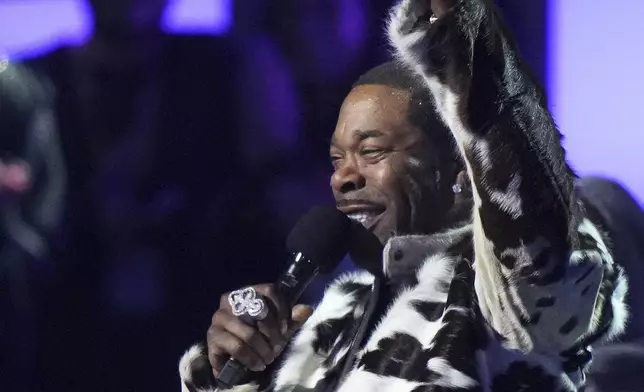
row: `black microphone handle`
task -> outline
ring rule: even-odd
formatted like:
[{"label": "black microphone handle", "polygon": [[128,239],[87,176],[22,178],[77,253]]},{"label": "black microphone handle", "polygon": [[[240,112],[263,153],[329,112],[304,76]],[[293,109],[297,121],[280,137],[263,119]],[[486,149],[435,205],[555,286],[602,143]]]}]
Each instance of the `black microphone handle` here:
[{"label": "black microphone handle", "polygon": [[[290,265],[287,271],[280,276],[276,283],[276,288],[280,296],[288,305],[291,308],[295,305],[304,291],[319,271],[318,265],[312,262],[301,253],[295,253],[294,262]],[[248,371],[240,362],[232,358],[230,358],[223,367],[217,379],[217,382],[220,388],[229,389],[239,384],[244,378]]]}]

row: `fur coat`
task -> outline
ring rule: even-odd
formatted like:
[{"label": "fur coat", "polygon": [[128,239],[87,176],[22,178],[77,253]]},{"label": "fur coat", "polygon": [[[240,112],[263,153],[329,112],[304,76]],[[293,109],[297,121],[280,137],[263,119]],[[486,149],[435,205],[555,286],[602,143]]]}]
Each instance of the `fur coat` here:
[{"label": "fur coat", "polygon": [[[431,236],[401,236],[390,239],[382,255],[386,265],[422,265],[415,274],[403,278],[404,283],[358,351],[349,372],[342,375],[352,344],[367,316],[375,314],[369,305],[376,299],[377,281],[368,272],[353,272],[342,276],[329,286],[314,313],[294,339],[279,364],[256,376],[256,382],[234,388],[235,392],[276,391],[331,391],[342,381],[340,391],[372,390],[393,391],[574,391],[583,384],[585,370],[590,361],[590,345],[599,339],[617,333],[624,325],[625,311],[623,302],[627,284],[619,268],[604,261],[611,259],[609,254],[594,249],[596,264],[590,263],[551,285],[552,293],[532,299],[525,309],[518,308],[503,312],[497,307],[498,323],[505,327],[498,332],[484,316],[476,287],[477,263],[471,263],[473,225],[466,226]],[[193,346],[179,362],[184,392],[216,392],[207,358],[202,346]],[[518,281],[504,287],[481,287],[481,294],[517,301],[516,293],[522,288]],[[595,278],[588,272],[597,268],[604,271],[605,280]],[[592,230],[590,236],[601,243],[599,232]],[[578,318],[587,313],[586,319]]]},{"label": "fur coat", "polygon": [[[576,391],[584,385],[584,373],[591,357],[591,345],[623,331],[627,314],[624,300],[628,286],[622,269],[614,262],[611,247],[598,222],[574,193],[575,176],[566,164],[560,136],[547,109],[542,92],[521,63],[489,0],[463,0],[435,22],[426,0],[404,0],[393,9],[387,30],[398,59],[420,75],[434,98],[436,111],[450,130],[466,166],[472,185],[474,204],[471,222],[436,235],[391,237],[382,256],[386,276],[394,264],[418,266],[378,317],[377,325],[365,334],[382,286],[367,272],[345,275],[330,286],[312,316],[292,341],[278,366],[253,382],[236,387],[235,391],[380,391],[384,392],[459,391]],[[206,357],[201,347],[193,347],[181,358],[180,369],[184,391],[214,391]]]}]

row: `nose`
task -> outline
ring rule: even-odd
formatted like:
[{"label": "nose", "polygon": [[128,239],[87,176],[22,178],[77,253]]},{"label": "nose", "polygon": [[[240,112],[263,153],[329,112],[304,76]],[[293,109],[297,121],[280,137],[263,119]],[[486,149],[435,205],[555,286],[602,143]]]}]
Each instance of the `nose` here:
[{"label": "nose", "polygon": [[365,188],[366,180],[360,169],[355,159],[345,159],[344,164],[336,169],[331,178],[331,186],[334,192],[343,194]]}]

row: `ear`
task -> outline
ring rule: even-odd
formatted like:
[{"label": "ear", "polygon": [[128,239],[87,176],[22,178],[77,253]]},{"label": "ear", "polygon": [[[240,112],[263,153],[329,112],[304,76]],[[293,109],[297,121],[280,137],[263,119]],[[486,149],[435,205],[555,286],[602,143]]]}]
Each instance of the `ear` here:
[{"label": "ear", "polygon": [[463,188],[471,188],[471,185],[469,177],[465,169],[464,169],[460,171],[459,171],[456,177],[456,179],[455,183],[462,187]]},{"label": "ear", "polygon": [[[450,191],[453,196],[453,202],[450,209],[447,214],[446,221],[450,224],[463,221],[467,219],[471,218],[472,200],[472,192],[471,183],[465,170],[462,170],[457,173],[454,180],[450,186]],[[457,185],[460,191],[458,192],[453,192]]]}]

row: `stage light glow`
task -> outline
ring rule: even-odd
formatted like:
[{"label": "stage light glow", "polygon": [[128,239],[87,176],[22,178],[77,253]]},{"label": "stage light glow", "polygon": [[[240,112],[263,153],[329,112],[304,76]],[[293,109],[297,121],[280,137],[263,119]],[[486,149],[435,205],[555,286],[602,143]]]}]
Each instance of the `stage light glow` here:
[{"label": "stage light glow", "polygon": [[[75,45],[86,41],[91,34],[92,23],[86,0],[0,0],[0,53],[13,59],[18,59],[36,56],[47,52],[60,45]],[[162,24],[165,31],[181,34],[206,34],[211,35],[224,34],[232,24],[232,0],[172,0],[164,16]]]},{"label": "stage light glow", "polygon": [[644,51],[642,27],[642,18],[644,14],[644,2],[638,1],[628,2],[628,6],[606,7],[606,3],[598,0],[548,0],[548,81],[549,99],[557,124],[566,137],[565,144],[570,162],[580,174],[597,174],[617,178],[634,193],[640,201],[644,201],[644,176],[642,172],[643,163],[644,127],[642,119],[644,86]]}]

